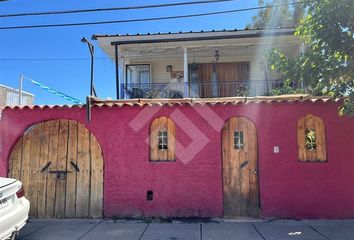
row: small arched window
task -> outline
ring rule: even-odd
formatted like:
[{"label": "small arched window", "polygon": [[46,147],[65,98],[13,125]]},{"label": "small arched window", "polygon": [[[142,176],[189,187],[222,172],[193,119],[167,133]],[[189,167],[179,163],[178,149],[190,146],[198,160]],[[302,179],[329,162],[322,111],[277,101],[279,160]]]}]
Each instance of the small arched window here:
[{"label": "small arched window", "polygon": [[300,161],[326,161],[326,149],[325,132],[325,128],[322,119],[314,115],[308,114],[298,120],[297,125],[298,152],[298,157]]},{"label": "small arched window", "polygon": [[176,145],[175,138],[175,126],[174,122],[170,119],[166,117],[161,117],[152,121],[150,128],[150,161],[176,161],[175,152]]}]

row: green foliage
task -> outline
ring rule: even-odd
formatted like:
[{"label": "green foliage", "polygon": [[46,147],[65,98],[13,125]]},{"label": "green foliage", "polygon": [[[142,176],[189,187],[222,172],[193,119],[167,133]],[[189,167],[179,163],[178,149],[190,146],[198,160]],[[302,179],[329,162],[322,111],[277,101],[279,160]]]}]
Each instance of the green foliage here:
[{"label": "green foliage", "polygon": [[308,150],[312,151],[316,149],[316,131],[313,129],[306,129],[305,132],[305,146]]},{"label": "green foliage", "polygon": [[[284,28],[297,26],[300,22],[300,20],[304,15],[304,8],[302,4],[294,4],[296,5],[283,6],[271,8],[260,9],[256,15],[252,19],[252,23],[245,26],[250,29],[250,28],[254,29],[277,28]],[[297,2],[294,0],[274,0],[265,2],[264,0],[259,0],[258,3],[259,6],[265,6],[278,5],[292,3]]]},{"label": "green foliage", "polygon": [[310,1],[305,4],[307,11],[307,16],[303,18],[295,33],[305,44],[305,48],[303,52],[294,57],[288,57],[278,50],[273,49],[266,54],[269,63],[271,68],[283,74],[285,80],[293,83],[298,86],[304,87],[306,91],[314,95],[325,95],[333,97],[348,97],[340,109],[339,114],[353,115],[354,105],[354,0],[322,0],[320,1]]}]

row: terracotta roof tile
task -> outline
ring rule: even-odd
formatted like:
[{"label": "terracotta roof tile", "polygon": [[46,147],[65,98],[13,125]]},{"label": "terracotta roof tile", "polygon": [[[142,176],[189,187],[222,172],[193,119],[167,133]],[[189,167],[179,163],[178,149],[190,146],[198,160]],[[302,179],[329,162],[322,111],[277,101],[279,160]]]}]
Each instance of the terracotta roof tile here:
[{"label": "terracotta roof tile", "polygon": [[[227,104],[235,105],[239,104],[262,103],[291,103],[298,102],[302,103],[309,102],[311,103],[320,102],[324,103],[329,102],[337,102],[342,99],[335,99],[328,97],[316,97],[304,94],[300,94],[298,95],[291,95],[269,96],[245,97],[236,97],[214,98],[194,98],[172,99],[141,99],[119,100],[105,100],[94,98],[92,98],[92,106],[101,107],[119,107],[128,106],[132,107],[137,106],[163,106],[186,105],[229,105]],[[84,108],[86,105],[35,105],[31,106],[18,106],[10,107],[8,106],[4,109],[11,109],[15,110],[22,109],[54,109],[77,108]]]}]

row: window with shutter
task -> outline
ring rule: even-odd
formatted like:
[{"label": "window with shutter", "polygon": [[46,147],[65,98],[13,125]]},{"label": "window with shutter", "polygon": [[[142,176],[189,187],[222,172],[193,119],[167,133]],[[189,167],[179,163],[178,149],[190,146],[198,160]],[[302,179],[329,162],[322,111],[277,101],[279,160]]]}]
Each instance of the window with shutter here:
[{"label": "window with shutter", "polygon": [[150,126],[150,161],[176,161],[175,153],[175,149],[176,145],[175,140],[175,126],[174,122],[170,119],[166,117],[161,117],[153,120]]},{"label": "window with shutter", "polygon": [[323,162],[327,160],[326,153],[325,128],[322,119],[314,115],[308,114],[298,120],[297,127],[298,151],[298,157],[300,161]]}]

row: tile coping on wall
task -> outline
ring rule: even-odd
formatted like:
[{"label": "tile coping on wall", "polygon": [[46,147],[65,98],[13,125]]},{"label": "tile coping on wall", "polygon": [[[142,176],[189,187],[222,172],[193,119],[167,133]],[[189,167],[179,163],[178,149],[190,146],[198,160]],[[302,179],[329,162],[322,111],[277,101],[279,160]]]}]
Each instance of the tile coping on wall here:
[{"label": "tile coping on wall", "polygon": [[[247,97],[235,97],[213,98],[193,98],[171,99],[140,99],[118,100],[104,100],[93,97],[89,97],[92,106],[102,107],[105,106],[111,107],[116,106],[120,107],[125,106],[151,106],[156,105],[161,106],[166,105],[170,106],[177,105],[214,105],[218,104],[225,105],[229,104],[234,105],[238,104],[259,103],[278,103],[309,102],[320,102],[324,103],[329,102],[339,102],[343,100],[343,98],[336,98],[336,99],[326,96],[313,96],[306,94],[297,94],[295,95],[265,96]],[[84,105],[33,105],[29,106],[15,106],[11,107],[7,106],[5,109],[31,109],[66,108],[72,108],[76,107],[81,108],[86,106]]]}]

